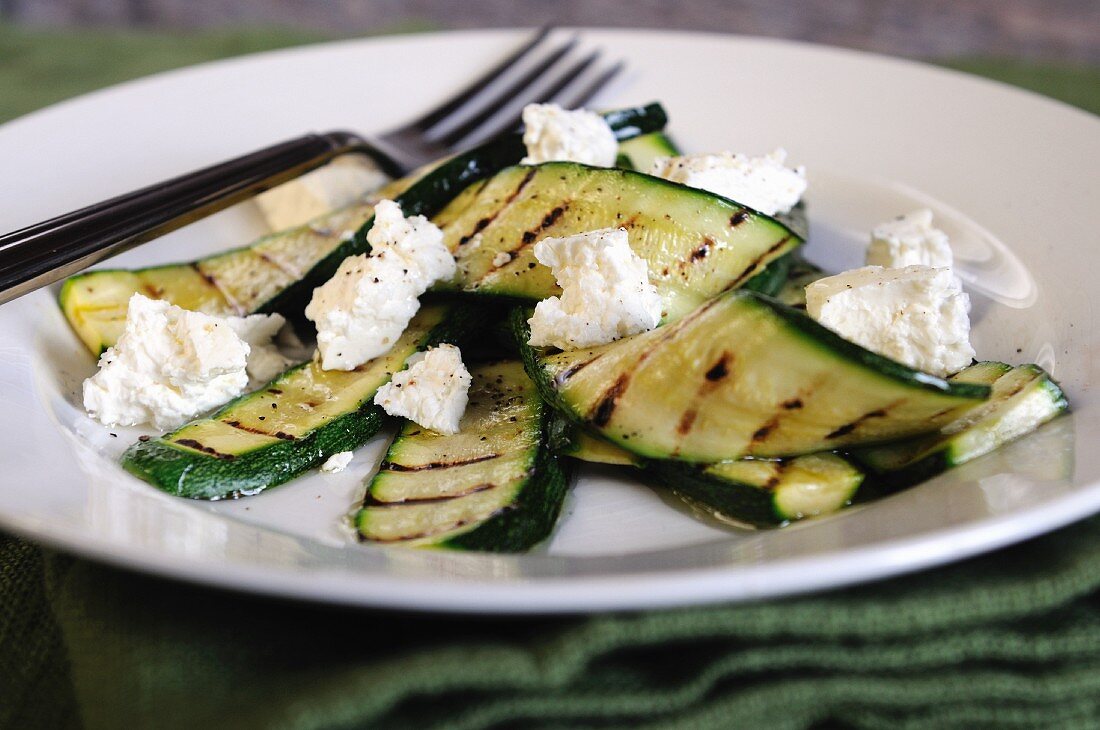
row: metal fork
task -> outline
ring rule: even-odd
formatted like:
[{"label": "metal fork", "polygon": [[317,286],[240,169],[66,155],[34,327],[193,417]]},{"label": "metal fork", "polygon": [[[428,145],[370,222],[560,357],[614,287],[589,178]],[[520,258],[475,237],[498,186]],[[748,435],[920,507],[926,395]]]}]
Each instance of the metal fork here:
[{"label": "metal fork", "polygon": [[397,177],[467,146],[518,126],[520,111],[525,104],[554,102],[570,108],[582,106],[623,69],[621,61],[602,70],[596,65],[601,55],[598,50],[576,59],[577,35],[559,44],[552,41],[550,28],[544,28],[511,55],[440,105],[399,128],[371,137],[347,131],[308,134],[116,197],[0,236],[0,304],[66,277],[97,262],[193,222],[318,167],[343,154],[355,152],[370,155],[386,173]]}]

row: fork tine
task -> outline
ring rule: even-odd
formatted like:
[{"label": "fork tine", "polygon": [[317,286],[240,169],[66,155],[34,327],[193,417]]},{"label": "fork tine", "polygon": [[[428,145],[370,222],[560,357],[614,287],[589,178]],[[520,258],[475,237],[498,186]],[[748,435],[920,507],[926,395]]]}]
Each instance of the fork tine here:
[{"label": "fork tine", "polygon": [[474,143],[508,130],[519,127],[522,119],[522,107],[529,103],[539,103],[556,102],[568,109],[580,108],[624,68],[623,62],[618,62],[580,90],[563,98],[562,93],[600,59],[601,52],[597,49],[576,63],[549,87],[541,91],[536,97],[524,100],[523,105],[514,113],[497,120],[491,120],[466,142]]},{"label": "fork tine", "polygon": [[531,101],[534,103],[545,103],[557,100],[561,92],[571,84],[596,62],[601,55],[601,51],[597,49],[592,52],[573,65],[548,87],[540,92],[536,98]]},{"label": "fork tine", "polygon": [[402,131],[414,130],[424,132],[450,116],[533,51],[547,38],[554,29],[550,24],[542,28],[525,44],[515,52],[483,75],[459,91],[438,106],[403,126]]},{"label": "fork tine", "polygon": [[518,106],[514,112],[498,119],[489,119],[485,125],[477,129],[476,135],[466,142],[479,141],[519,126],[521,122],[523,108],[530,103],[543,103],[554,100],[560,93],[597,61],[601,54],[600,50],[595,50],[572,65],[556,77],[548,87],[538,90],[537,94],[526,98],[518,97],[507,106],[513,107]]},{"label": "fork tine", "polygon": [[586,86],[564,98],[556,101],[566,108],[581,108],[625,69],[624,61],[618,61]]},{"label": "fork tine", "polygon": [[491,99],[483,102],[481,110],[471,118],[434,141],[450,146],[467,136],[480,127],[488,120],[499,112],[501,108],[508,105],[530,87],[543,78],[545,74],[576,46],[579,40],[578,35],[574,37],[556,49],[519,79],[497,94]]}]

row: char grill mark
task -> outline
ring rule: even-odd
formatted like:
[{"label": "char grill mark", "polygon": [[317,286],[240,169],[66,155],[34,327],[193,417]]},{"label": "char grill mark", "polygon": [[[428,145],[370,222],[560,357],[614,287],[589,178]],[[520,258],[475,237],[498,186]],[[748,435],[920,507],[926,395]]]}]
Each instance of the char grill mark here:
[{"label": "char grill mark", "polygon": [[589,359],[573,365],[564,371],[555,378],[555,384],[559,387],[569,380],[581,370],[601,357],[601,353]]},{"label": "char grill mark", "polygon": [[859,426],[871,419],[884,417],[888,414],[888,410],[896,406],[896,403],[886,407],[874,410],[864,414],[852,421],[839,427],[825,436],[826,439],[836,439],[850,434],[856,430]]},{"label": "char grill mark", "polygon": [[698,415],[698,411],[693,408],[685,410],[677,426],[677,432],[682,436],[686,436],[690,431]]},{"label": "char grill mark", "polygon": [[239,420],[223,421],[223,423],[233,428],[243,431],[259,435],[269,436],[283,440],[291,441],[296,440],[295,436],[286,433],[280,430],[272,433],[259,428],[244,425]]},{"label": "char grill mark", "polygon": [[200,262],[191,263],[191,266],[203,279],[220,293],[230,307],[235,311],[238,316],[245,316],[248,312],[242,305],[231,296],[229,292],[222,287],[215,276],[203,270],[199,265]]},{"label": "char grill mark", "polygon": [[622,374],[611,387],[607,389],[594,409],[589,419],[598,427],[604,427],[610,422],[619,399],[628,387],[629,383],[629,374]]},{"label": "char grill mark", "polygon": [[236,458],[235,455],[223,453],[203,444],[195,439],[185,438],[178,439],[175,443],[201,452],[222,460],[232,460]]},{"label": "char grill mark", "polygon": [[[528,185],[536,172],[536,168],[532,168],[527,173],[516,188],[492,214],[481,219],[476,223],[472,231],[459,239],[458,245],[461,246],[467,243],[489,225],[505,210],[510,206]],[[482,192],[479,190],[475,197]]]},{"label": "char grill mark", "polygon": [[704,236],[702,243],[690,253],[690,263],[694,263],[702,260],[706,258],[715,244],[714,239],[709,236]]},{"label": "char grill mark", "polygon": [[757,266],[769,256],[784,246],[790,240],[790,236],[785,236],[757,257],[726,287],[725,291],[735,288],[749,278],[754,272]]},{"label": "char grill mark", "polygon": [[273,258],[269,255],[261,251],[255,251],[258,257],[267,263],[276,268],[289,277],[293,279],[297,279],[301,277],[302,273],[294,270],[284,264],[278,260]]},{"label": "char grill mark", "polygon": [[761,443],[768,438],[771,433],[778,427],[780,418],[776,414],[761,426],[752,434],[751,443],[755,445]]},{"label": "char grill mark", "polygon": [[432,462],[425,464],[410,466],[395,464],[391,462],[385,462],[380,465],[380,471],[403,472],[412,472],[436,470],[478,463],[498,458],[499,454],[494,453],[457,461],[445,462]]},{"label": "char grill mark", "polygon": [[496,488],[496,484],[486,482],[475,485],[458,494],[429,497],[409,498],[393,502],[384,502],[369,494],[364,498],[363,507],[369,507],[387,508],[401,505],[441,503],[464,497]]},{"label": "char grill mark", "polygon": [[729,375],[729,363],[732,358],[731,353],[725,351],[718,360],[705,374],[706,380],[713,383],[719,382]]}]

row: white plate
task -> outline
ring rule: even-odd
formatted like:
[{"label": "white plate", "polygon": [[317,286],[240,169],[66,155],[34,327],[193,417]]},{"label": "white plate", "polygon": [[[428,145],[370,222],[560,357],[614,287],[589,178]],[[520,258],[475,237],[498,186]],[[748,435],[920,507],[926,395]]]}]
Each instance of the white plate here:
[{"label": "white plate", "polygon": [[[602,101],[607,106],[661,100],[670,112],[674,134],[688,150],[734,149],[760,153],[782,144],[810,172],[811,255],[836,268],[859,264],[865,232],[875,223],[918,206],[931,206],[954,243],[975,302],[975,344],[983,358],[1041,362],[1065,385],[1076,412],[1029,438],[908,492],[844,514],[778,531],[752,533],[708,524],[666,504],[653,492],[608,470],[585,470],[548,549],[519,557],[389,549],[353,544],[339,526],[384,445],[380,437],[359,451],[352,469],[340,475],[312,475],[253,498],[209,505],[170,498],[123,472],[114,461],[137,431],[116,429],[116,438],[81,414],[77,392],[94,365],[55,307],[54,291],[41,291],[0,307],[0,526],[41,541],[121,565],[224,586],[331,602],[449,611],[532,612],[639,608],[774,596],[852,583],[954,560],[1047,531],[1100,510],[1100,416],[1096,272],[1100,270],[1100,211],[1095,190],[1100,161],[1100,119],[1040,97],[961,74],[862,53],[783,42],[708,35],[591,31],[587,37],[628,60],[631,76]],[[6,230],[302,132],[332,128],[385,129],[431,103],[498,57],[520,35],[507,32],[467,32],[328,44],[199,66],[115,87],[53,107],[0,127],[4,191],[0,198],[0,230]],[[246,208],[239,207],[180,231],[110,262],[127,266],[190,258],[245,242],[260,229]]]}]

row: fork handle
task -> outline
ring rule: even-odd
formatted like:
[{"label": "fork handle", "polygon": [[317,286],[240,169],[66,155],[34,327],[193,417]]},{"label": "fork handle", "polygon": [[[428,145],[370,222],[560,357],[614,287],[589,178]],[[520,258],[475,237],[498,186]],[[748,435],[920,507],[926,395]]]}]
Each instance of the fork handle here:
[{"label": "fork handle", "polygon": [[[0,236],[0,304],[68,276],[95,263],[206,216],[324,164],[340,154],[360,150],[381,158],[377,146],[350,132],[331,132],[324,134],[310,134],[284,142],[104,201]],[[388,161],[378,160],[387,168]]]}]

